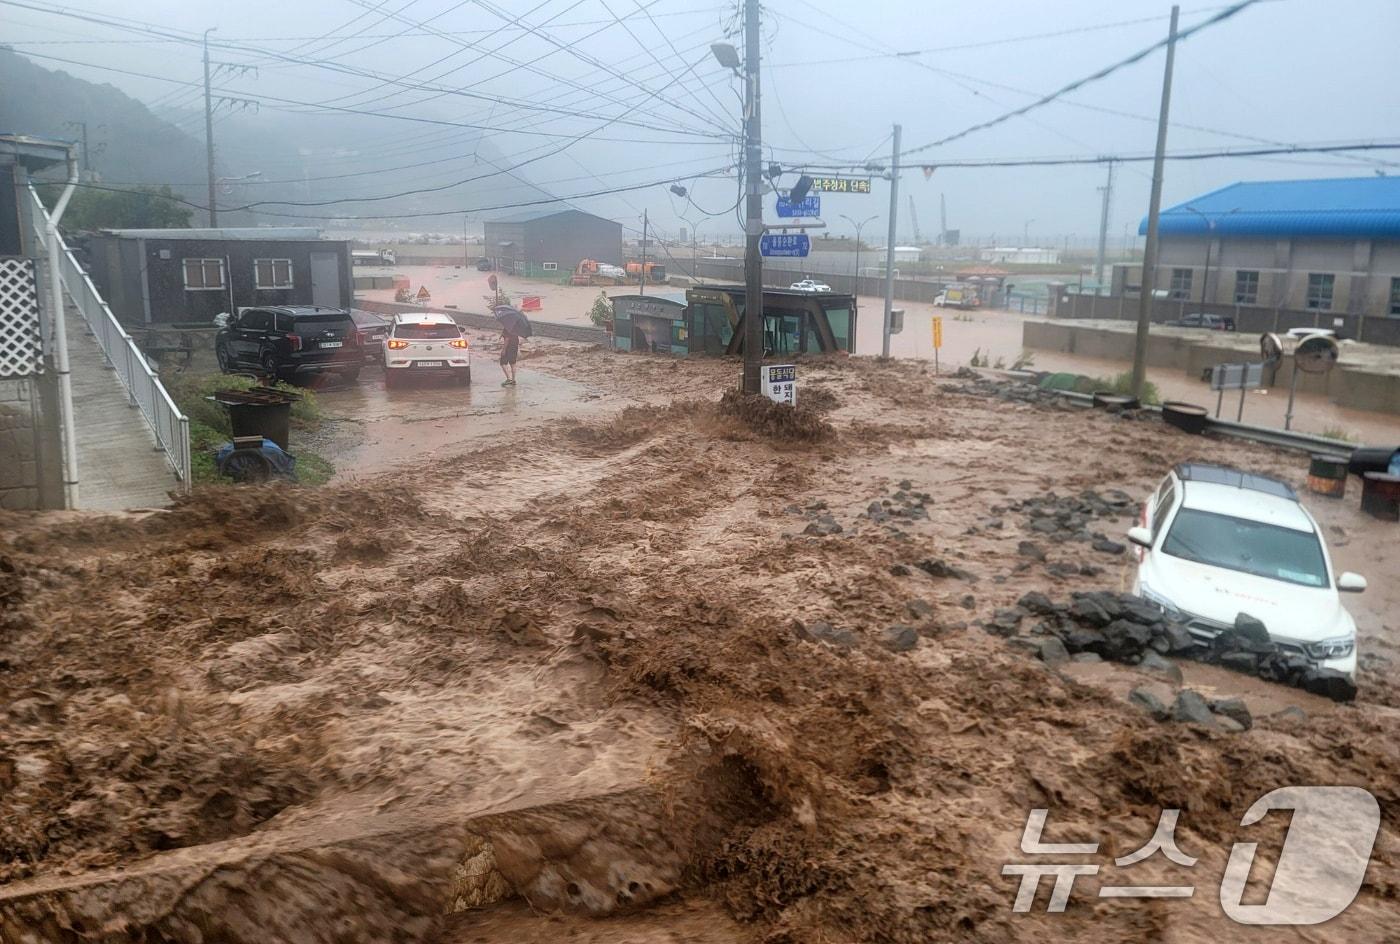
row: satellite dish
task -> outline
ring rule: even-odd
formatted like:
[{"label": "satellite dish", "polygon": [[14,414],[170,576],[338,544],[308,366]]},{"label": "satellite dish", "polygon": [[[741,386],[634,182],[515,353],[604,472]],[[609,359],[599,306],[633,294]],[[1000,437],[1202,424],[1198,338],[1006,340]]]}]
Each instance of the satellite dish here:
[{"label": "satellite dish", "polygon": [[1312,335],[1300,342],[1294,352],[1294,361],[1297,369],[1307,373],[1325,374],[1332,369],[1339,357],[1339,349],[1337,343],[1330,337],[1323,335]]},{"label": "satellite dish", "polygon": [[1273,333],[1266,333],[1260,336],[1260,347],[1261,355],[1266,366],[1273,366],[1281,361],[1283,354],[1283,346],[1279,337]]}]

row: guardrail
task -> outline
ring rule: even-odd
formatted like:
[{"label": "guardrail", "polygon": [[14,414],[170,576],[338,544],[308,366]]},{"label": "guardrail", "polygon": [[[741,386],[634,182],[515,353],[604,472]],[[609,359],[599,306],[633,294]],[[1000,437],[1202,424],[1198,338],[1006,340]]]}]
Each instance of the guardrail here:
[{"label": "guardrail", "polygon": [[[176,405],[143,353],[119,322],[86,273],[78,263],[60,235],[59,270],[64,289],[84,319],[110,365],[116,373],[134,405],[138,407],[180,482],[182,491],[190,491],[191,466],[189,421]],[[48,214],[32,185],[30,191],[33,204],[32,218],[39,246],[46,246]]]},{"label": "guardrail", "polygon": [[[1285,430],[1208,417],[1205,431],[1268,445],[1310,453],[1338,454],[1349,457],[1356,448],[1355,444],[1344,441],[1302,432]],[[1065,390],[1050,390],[1055,394],[1080,407],[1089,408],[1093,407],[1093,395]],[[1144,411],[1161,414],[1161,405],[1146,404],[1141,407]]]}]

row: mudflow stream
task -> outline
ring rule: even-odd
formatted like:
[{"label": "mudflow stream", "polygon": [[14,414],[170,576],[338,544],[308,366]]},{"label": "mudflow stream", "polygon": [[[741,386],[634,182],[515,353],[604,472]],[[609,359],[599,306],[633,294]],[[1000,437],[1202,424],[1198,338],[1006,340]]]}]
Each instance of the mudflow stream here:
[{"label": "mudflow stream", "polygon": [[[473,390],[468,407],[438,402],[430,456],[354,457],[393,443],[394,417],[413,417],[410,398],[363,411],[378,438],[347,422],[342,452],[357,477],[319,490],[276,487],[204,490],[170,511],[113,517],[6,514],[0,521],[0,940],[11,942],[745,941],[1270,940],[1377,942],[1394,937],[1400,804],[1399,579],[1394,528],[1362,517],[1354,501],[1309,500],[1342,567],[1366,574],[1372,589],[1353,600],[1363,651],[1357,699],[1348,705],[1183,659],[1180,682],[1107,661],[1045,664],[1028,651],[1033,618],[1007,632],[1004,612],[1031,590],[1065,602],[1073,591],[1125,589],[1132,556],[1034,530],[1022,500],[1118,489],[1138,499],[1178,460],[1225,461],[1303,482],[1300,457],[1256,446],[1187,437],[1150,420],[1002,399],[966,379],[933,377],[920,363],[806,362],[800,367],[804,408],[793,418],[717,405],[738,367],[542,344],[532,350],[515,402],[550,401],[537,413],[497,423],[474,412],[501,396]],[[1301,784],[1361,785],[1378,797],[1383,819],[1364,887],[1342,916],[1308,929],[1241,927],[1223,916],[1217,890],[1244,811],[1271,788]],[[1099,873],[1079,878],[1064,913],[1012,912],[1022,830],[1031,809],[1050,810],[1046,842],[1102,842]],[[1245,699],[1252,728],[1155,720],[1125,697],[1143,685]],[[1181,809],[1176,841],[1199,862],[1188,871],[1159,855],[1122,871],[1111,860],[1146,843],[1163,808]],[[1198,888],[1190,899],[1100,899],[1106,884],[1182,884]],[[1092,522],[1110,545],[1133,523],[1132,506]],[[1281,831],[1257,839],[1263,869],[1278,858]]]}]

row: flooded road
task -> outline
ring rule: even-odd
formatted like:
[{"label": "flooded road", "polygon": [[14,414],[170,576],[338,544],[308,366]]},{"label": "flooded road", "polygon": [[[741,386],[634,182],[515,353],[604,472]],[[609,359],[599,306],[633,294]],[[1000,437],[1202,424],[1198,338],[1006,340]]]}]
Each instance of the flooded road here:
[{"label": "flooded road", "polygon": [[486,356],[473,360],[473,384],[459,387],[447,379],[428,376],[392,390],[385,388],[382,368],[367,368],[357,383],[324,387],[317,395],[326,419],[311,444],[336,465],[336,481],[354,481],[357,477],[389,470],[408,462],[416,466],[471,447],[479,448],[505,433],[561,419],[590,417],[604,409],[605,397],[583,384],[520,366],[518,385],[503,388],[498,366]]}]

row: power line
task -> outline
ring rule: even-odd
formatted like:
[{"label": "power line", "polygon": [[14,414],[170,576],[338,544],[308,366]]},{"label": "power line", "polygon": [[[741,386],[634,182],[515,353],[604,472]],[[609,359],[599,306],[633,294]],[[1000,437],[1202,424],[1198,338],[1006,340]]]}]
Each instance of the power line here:
[{"label": "power line", "polygon": [[[386,34],[368,34],[353,33],[340,36],[333,31],[325,35],[299,36],[247,36],[225,37],[225,41],[238,42],[288,42],[330,40],[408,38],[435,35],[426,31]],[[47,40],[6,40],[4,45],[12,46],[81,44],[104,45],[136,45],[179,42],[173,39],[126,39],[108,38],[103,39]],[[723,5],[706,8],[656,12],[648,17],[662,18],[692,16],[717,12],[729,9]],[[558,29],[611,24],[612,20],[586,20],[554,24]],[[459,36],[494,35],[499,29],[488,29],[467,30],[443,30],[445,34]]]},{"label": "power line", "polygon": [[[1184,161],[1290,155],[1400,150],[1400,141],[1369,141],[1305,145],[1288,145],[1265,147],[1185,151],[1165,154],[1165,160]],[[923,165],[926,171],[959,168],[991,168],[1082,165],[1146,162],[1154,160],[1152,154],[1052,157],[968,159],[940,160]],[[857,169],[861,165],[817,164],[801,164],[802,170],[844,170]]]},{"label": "power line", "polygon": [[[240,96],[252,102],[274,108],[278,105],[293,106],[308,109],[385,118],[395,120],[503,133],[559,138],[570,136],[560,132],[535,131],[475,124],[451,120],[334,106],[318,106],[314,103],[264,94],[254,95],[238,90],[221,88],[216,90],[224,94]],[[26,52],[25,56],[60,62],[195,88],[199,83],[44,54]],[[648,130],[685,137],[702,136],[722,139],[730,136],[717,133],[701,134],[646,125],[641,125]],[[635,143],[675,143],[646,139],[599,139]],[[608,123],[636,125],[621,118],[609,118]],[[281,109],[297,113],[296,108]]]},{"label": "power line", "polygon": [[[503,102],[518,110],[549,112],[572,118],[579,117],[598,118],[597,114],[581,114],[577,111],[532,101],[506,99],[499,96],[470,92],[465,88],[433,86],[422,83],[409,83],[359,67],[350,66],[329,60],[320,60],[292,56],[286,53],[228,42],[215,42],[219,48],[252,54],[358,77],[377,79],[383,84],[399,84],[411,89],[432,91],[438,93],[422,102],[446,95],[457,95],[492,102]],[[74,19],[138,33],[162,37],[192,45],[202,45],[203,37],[185,36],[166,28],[124,18],[104,17],[77,11],[48,7],[20,0],[0,0],[0,4]],[[679,129],[685,126],[662,127],[633,119],[624,119],[620,123],[671,133],[681,133]],[[344,106],[333,105],[337,98],[324,101],[296,103],[306,107],[346,111]],[[688,133],[715,136],[713,132],[687,128]],[[576,82],[572,84],[579,89],[596,93],[596,89],[590,89]],[[507,57],[499,57],[517,65],[525,65]],[[639,86],[646,93],[654,95],[654,90]],[[75,61],[49,56],[57,61]],[[367,0],[350,0],[364,5]],[[635,109],[641,112],[655,114],[644,109]],[[363,91],[339,98],[353,97]],[[618,99],[612,99],[616,104],[623,104]],[[89,64],[96,68],[111,68]],[[465,48],[469,45],[457,42]],[[30,53],[42,58],[42,54]]]},{"label": "power line", "polygon": [[[318,216],[314,215],[265,212],[265,215],[283,218],[326,220],[336,219],[353,220],[388,220],[453,216],[532,207],[632,192],[670,184],[676,178],[668,177],[657,180],[560,197],[556,196],[535,200],[456,209],[377,215],[343,214]],[[130,190],[91,183],[78,183],[73,186],[85,189],[123,193]],[[180,197],[160,195],[160,199],[168,200],[198,210],[207,211],[207,207]],[[731,168],[725,166],[694,175],[692,179],[726,176]],[[253,205],[220,208],[223,213],[236,212],[252,209]]]},{"label": "power line", "polygon": [[[908,50],[890,49],[887,43],[863,31],[856,30],[878,43],[876,47],[854,42],[847,37],[825,31],[808,21],[789,17],[790,22],[872,51],[871,55],[768,64],[767,68],[779,69],[891,59],[905,61],[915,61],[918,57],[948,52],[958,52],[1108,30],[1157,22],[1168,19],[1166,14],[1095,24],[1003,38],[965,42],[950,45]],[[1221,10],[1221,5],[1184,11],[1185,15]],[[826,14],[835,22],[842,22]],[[841,24],[853,30],[849,24]]]},{"label": "power line", "polygon": [[[902,152],[901,156],[911,155],[932,149],[1000,124],[1039,108],[1085,86],[1103,79],[1141,60],[1167,45],[1168,39],[1161,39],[1131,55],[1070,83],[1025,105],[929,143]],[[1227,20],[1261,0],[1242,0],[1224,9],[1196,25],[1183,31],[1176,37],[1178,42],[1183,41],[1202,31]]]}]

